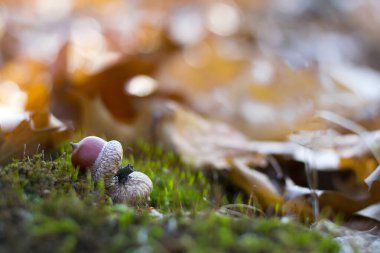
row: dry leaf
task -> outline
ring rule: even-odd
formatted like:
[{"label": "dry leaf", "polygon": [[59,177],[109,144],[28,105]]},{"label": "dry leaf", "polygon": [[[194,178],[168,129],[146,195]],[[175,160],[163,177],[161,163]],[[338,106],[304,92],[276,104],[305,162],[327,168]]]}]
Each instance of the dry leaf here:
[{"label": "dry leaf", "polygon": [[241,159],[247,164],[253,164],[263,166],[267,163],[264,156],[249,150],[245,150],[244,147],[249,145],[249,140],[242,134],[225,124],[220,122],[208,120],[195,113],[176,104],[170,104],[170,120],[166,121],[161,124],[161,129],[160,133],[167,147],[174,149],[185,161],[195,164],[199,168],[206,166],[211,166],[218,169],[224,169],[232,167],[227,160],[231,157],[235,159]]},{"label": "dry leaf", "polygon": [[372,172],[364,181],[366,183],[369,188],[372,188],[373,183],[376,181],[380,181],[380,166],[378,167],[377,168],[377,169]]},{"label": "dry leaf", "polygon": [[44,124],[40,124],[41,116],[32,117],[28,120],[23,121],[11,132],[4,135],[3,140],[0,145],[0,163],[2,164],[16,158],[22,159],[23,157],[41,152],[56,145],[69,137],[70,131],[65,125],[53,116],[48,113],[42,117]]},{"label": "dry leaf", "polygon": [[368,142],[366,140],[370,139],[372,144],[370,145],[380,147],[380,131],[367,132],[365,137],[352,134],[341,135],[332,130],[325,130],[323,131],[301,131],[295,134],[289,135],[290,140],[301,145],[310,148],[306,151],[298,150],[294,155],[295,159],[303,162],[310,163],[313,168],[318,170],[335,169],[343,168],[344,169],[349,169],[355,172],[359,183],[361,182],[376,168],[377,163],[371,152]]},{"label": "dry leaf", "polygon": [[283,200],[281,193],[279,191],[265,174],[259,172],[246,166],[244,162],[236,160],[231,158],[230,162],[231,164],[231,168],[229,174],[233,183],[238,186],[242,189],[248,194],[254,198],[265,208],[270,207],[274,209],[275,206],[281,204]]},{"label": "dry leaf", "polygon": [[[186,51],[177,55],[161,68],[159,78],[163,83],[165,89],[175,90],[186,98],[194,109],[209,118],[225,122],[251,138],[265,140],[283,140],[305,117],[309,119],[313,112],[313,102],[316,91],[319,89],[316,77],[311,69],[294,70],[280,60],[273,60],[260,54],[252,54],[249,46],[240,40],[232,40],[224,43],[229,45],[228,50],[224,49],[219,43],[213,41],[199,45],[189,49],[195,51],[190,54],[197,59],[196,64],[191,61]],[[225,55],[226,50],[230,53]]]},{"label": "dry leaf", "polygon": [[380,222],[380,203],[376,203],[376,204],[371,205],[361,210],[360,210],[355,214],[362,217],[364,217],[369,218],[378,221],[376,222]]}]

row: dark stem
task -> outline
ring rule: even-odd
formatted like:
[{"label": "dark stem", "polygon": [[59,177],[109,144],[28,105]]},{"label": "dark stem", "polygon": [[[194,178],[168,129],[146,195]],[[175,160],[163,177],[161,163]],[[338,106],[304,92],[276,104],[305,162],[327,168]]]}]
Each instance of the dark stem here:
[{"label": "dark stem", "polygon": [[120,184],[124,184],[128,179],[128,176],[133,172],[134,172],[133,166],[130,164],[127,165],[127,166],[120,169],[119,170],[116,175],[117,179],[118,177],[118,181]]}]

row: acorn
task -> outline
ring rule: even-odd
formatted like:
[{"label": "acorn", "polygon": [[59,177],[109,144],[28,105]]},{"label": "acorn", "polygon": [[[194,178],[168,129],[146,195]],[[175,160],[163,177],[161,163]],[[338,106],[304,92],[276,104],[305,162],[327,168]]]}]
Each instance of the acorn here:
[{"label": "acorn", "polygon": [[107,193],[112,199],[114,203],[125,203],[131,205],[138,205],[146,202],[149,198],[149,196],[153,188],[153,184],[149,177],[143,173],[134,171],[132,164],[128,164],[127,166],[119,170],[112,180],[110,185],[108,186]]},{"label": "acorn", "polygon": [[80,170],[83,171],[90,169],[92,178],[94,182],[100,181],[99,180],[104,177],[105,185],[109,184],[109,182],[114,176],[117,172],[121,166],[122,159],[123,153],[123,149],[120,142],[113,140],[108,142],[98,137],[94,136],[88,136],[83,139],[77,143],[71,143],[73,150],[71,158],[72,163],[75,167],[79,167]]}]

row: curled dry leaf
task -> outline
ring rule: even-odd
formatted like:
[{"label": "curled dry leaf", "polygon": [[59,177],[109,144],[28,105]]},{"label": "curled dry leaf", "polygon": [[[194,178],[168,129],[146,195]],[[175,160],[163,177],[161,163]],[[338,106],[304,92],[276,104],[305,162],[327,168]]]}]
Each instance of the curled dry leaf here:
[{"label": "curled dry leaf", "polygon": [[52,74],[54,78],[54,84],[52,92],[53,100],[53,112],[62,118],[71,121],[76,126],[81,128],[86,134],[103,135],[109,138],[122,140],[126,139],[130,142],[137,139],[151,140],[156,116],[161,114],[161,105],[167,101],[182,101],[182,97],[171,91],[161,91],[159,82],[154,76],[163,53],[168,55],[174,49],[167,43],[162,43],[163,50],[158,53],[150,53],[124,56],[111,64],[95,72],[82,74],[84,78],[76,79],[69,70],[70,53],[68,44],[60,51],[52,69]]},{"label": "curled dry leaf", "polygon": [[244,161],[243,163],[261,166],[266,166],[266,161],[265,156],[250,150],[244,150],[244,147],[248,147],[250,142],[244,135],[225,124],[220,122],[208,120],[195,113],[188,109],[186,109],[177,104],[172,103],[170,105],[170,119],[164,121],[160,123],[160,133],[166,146],[171,148],[180,154],[185,161],[193,163],[199,168],[206,166],[211,166],[218,169],[226,169],[232,167],[228,160],[230,157]]},{"label": "curled dry leaf", "polygon": [[265,208],[270,207],[274,208],[277,205],[281,204],[283,199],[280,192],[274,185],[266,175],[258,171],[251,169],[242,162],[232,158],[230,161],[231,165],[230,173],[229,174],[231,178],[232,182],[241,188],[247,193],[257,199],[261,205]]},{"label": "curled dry leaf", "polygon": [[2,134],[0,148],[0,163],[7,162],[14,158],[23,158],[23,156],[33,154],[54,146],[69,137],[70,131],[66,125],[52,114],[51,115],[49,106],[50,98],[50,83],[46,77],[47,73],[45,67],[40,63],[32,60],[22,59],[9,62],[0,70],[0,126]]},{"label": "curled dry leaf", "polygon": [[32,115],[30,119],[24,120],[12,131],[3,135],[3,139],[0,145],[0,163],[8,162],[12,159],[17,158],[23,158],[23,156],[37,153],[48,148],[50,148],[68,138],[71,132],[62,122],[49,113],[46,113],[42,115]]},{"label": "curled dry leaf", "polygon": [[[301,131],[289,136],[289,140],[308,148],[308,152],[302,151],[302,149],[298,149],[293,155],[294,159],[307,163],[312,163],[313,168],[319,170],[349,169],[355,172],[358,182],[362,182],[377,166],[376,158],[371,153],[370,145],[377,147],[380,147],[380,131],[366,132],[365,138],[355,134],[349,134],[343,135],[331,129],[330,130],[308,131]],[[366,139],[371,140],[371,144],[367,143]]]},{"label": "curled dry leaf", "polygon": [[380,201],[380,195],[378,194],[380,191],[380,181],[374,181],[371,187],[369,189],[364,183],[360,184],[355,184],[355,189],[352,185],[349,191],[325,191],[321,190],[311,191],[310,189],[302,187],[290,187],[288,186],[285,198],[286,199],[285,206],[288,201],[290,203],[297,202],[299,214],[306,212],[310,209],[311,204],[308,197],[315,193],[321,210],[330,210],[335,214],[344,214],[346,217],[352,215],[365,208]]},{"label": "curled dry leaf", "polygon": [[[362,217],[375,221],[377,227],[379,225],[380,221],[380,203],[376,203],[374,204],[369,206],[363,209],[356,212],[355,216]],[[378,227],[377,228],[380,232],[380,227]],[[372,224],[374,223],[373,221]]]},{"label": "curled dry leaf", "polygon": [[380,181],[380,165],[376,170],[371,173],[364,181],[371,190],[373,184],[375,183],[373,182]]},{"label": "curled dry leaf", "polygon": [[[317,198],[321,209],[327,209],[331,210],[335,213],[340,213],[349,216],[362,209],[380,200],[377,192],[377,183],[373,184],[379,179],[378,170],[374,171],[377,165],[376,158],[379,145],[379,131],[369,132],[347,119],[335,114],[328,112],[323,112],[322,116],[328,120],[332,119],[334,123],[341,124],[360,134],[360,135],[349,134],[343,135],[331,130],[317,131],[304,131],[291,135],[289,139],[307,148],[308,153],[295,153],[293,157],[297,160],[302,161],[309,164],[317,175],[316,187],[321,191],[317,191]],[[285,167],[284,171],[294,179],[296,183],[305,187],[311,185],[307,182],[301,182],[299,178],[307,178],[307,171],[300,166],[294,166],[296,161],[287,160],[287,162],[283,164],[284,159],[280,158],[280,163]],[[304,208],[307,209],[310,204],[308,201],[304,201]],[[308,194],[299,194],[305,197],[312,194],[310,190]],[[290,166],[289,162],[294,165]],[[289,169],[291,166],[293,170]]]},{"label": "curled dry leaf", "polygon": [[[266,140],[282,140],[305,118],[310,118],[313,112],[312,102],[319,90],[317,78],[311,69],[304,69],[296,71],[278,59],[271,59],[259,53],[253,53],[248,43],[240,40],[233,40],[223,43],[211,40],[188,48],[188,52],[179,53],[165,62],[160,70],[160,78],[167,89],[173,89],[184,96],[195,110],[210,118],[225,122],[251,138]],[[195,60],[189,57],[191,52],[196,55]]]}]

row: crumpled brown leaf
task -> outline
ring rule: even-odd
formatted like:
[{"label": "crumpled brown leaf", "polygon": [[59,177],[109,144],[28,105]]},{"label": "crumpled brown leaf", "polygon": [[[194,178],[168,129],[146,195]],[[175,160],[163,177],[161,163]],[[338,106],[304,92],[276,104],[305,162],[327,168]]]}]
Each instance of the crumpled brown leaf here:
[{"label": "crumpled brown leaf", "polygon": [[[77,78],[70,70],[69,62],[71,57],[70,50],[71,43],[68,41],[60,51],[51,71],[54,82],[52,93],[53,99],[53,112],[65,119],[71,119],[75,125],[85,130],[89,125],[82,125],[89,113],[96,112],[96,109],[90,109],[91,105],[96,104],[98,109],[103,111],[107,110],[110,115],[122,126],[129,128],[139,122],[141,117],[144,113],[148,113],[149,118],[156,110],[151,106],[157,99],[170,100],[184,102],[182,97],[178,94],[172,91],[162,90],[160,84],[155,78],[155,72],[157,71],[161,57],[177,49],[168,42],[161,44],[162,51],[143,54],[123,55],[112,63],[90,73],[86,73],[83,69],[78,68],[77,73],[81,78]],[[139,78],[146,79],[153,83],[151,87],[146,82],[135,83],[135,88],[141,89],[148,88],[147,92],[137,93],[132,89],[130,89],[131,83]],[[100,116],[96,124],[102,124],[106,126],[112,126],[105,121]],[[148,122],[144,128],[149,128]],[[108,121],[114,121],[108,117]],[[96,134],[103,134],[101,131]],[[140,136],[144,138],[147,136]]]},{"label": "crumpled brown leaf", "polygon": [[376,167],[377,163],[376,159],[371,152],[369,145],[380,147],[380,131],[367,132],[365,138],[371,140],[371,144],[368,144],[366,140],[363,137],[356,134],[340,134],[334,130],[328,129],[329,130],[305,131],[301,131],[289,136],[289,140],[307,148],[309,153],[298,150],[294,155],[294,159],[305,162],[312,162],[313,168],[317,170],[327,170],[349,169],[355,172],[358,182],[362,182]]},{"label": "crumpled brown leaf", "polygon": [[40,62],[27,59],[19,59],[7,63],[4,67],[0,69],[0,163],[4,163],[16,158],[22,158],[29,155],[34,154],[55,146],[69,137],[72,130],[50,112],[50,83],[48,79],[46,67]]},{"label": "crumpled brown leaf", "polygon": [[229,172],[231,179],[235,184],[241,188],[252,197],[265,208],[270,207],[274,209],[276,205],[281,205],[283,198],[281,193],[279,189],[275,187],[275,186],[266,175],[256,170],[250,168],[243,162],[232,158],[230,162],[232,167]]},{"label": "crumpled brown leaf", "polygon": [[242,134],[230,127],[226,124],[221,122],[208,120],[195,113],[176,104],[170,104],[170,120],[160,123],[160,133],[166,146],[171,148],[180,154],[183,159],[188,162],[193,163],[196,167],[201,168],[205,166],[211,166],[218,169],[226,169],[232,167],[228,161],[231,156],[235,159],[244,161],[244,163],[265,166],[266,163],[265,156],[244,148],[250,146],[250,141]]},{"label": "crumpled brown leaf", "polygon": [[376,203],[356,212],[356,215],[363,217],[365,217],[374,220],[378,222],[380,222],[380,203]]},{"label": "crumpled brown leaf", "polygon": [[2,134],[2,138],[0,140],[0,164],[10,161],[17,158],[21,159],[29,155],[41,152],[57,145],[70,136],[71,132],[62,122],[49,113],[31,115],[30,119],[23,120],[15,129],[8,133]]}]

